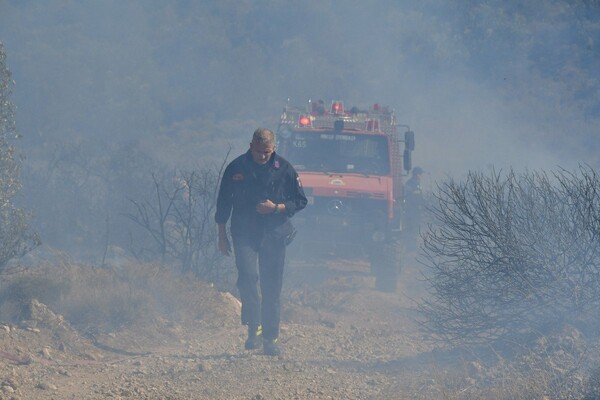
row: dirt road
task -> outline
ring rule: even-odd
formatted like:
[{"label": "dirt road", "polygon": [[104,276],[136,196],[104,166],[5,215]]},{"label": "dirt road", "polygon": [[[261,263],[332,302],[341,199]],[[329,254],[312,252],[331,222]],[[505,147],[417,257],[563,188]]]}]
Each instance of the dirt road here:
[{"label": "dirt road", "polygon": [[184,325],[165,319],[158,319],[142,331],[124,330],[104,335],[74,331],[64,319],[40,304],[36,319],[17,326],[3,325],[0,331],[0,399],[42,400],[85,399],[402,399],[414,398],[419,385],[435,384],[435,373],[429,360],[429,349],[420,336],[413,320],[414,306],[411,300],[422,294],[415,264],[405,265],[397,293],[382,293],[374,290],[374,278],[370,276],[366,262],[337,260],[310,263],[291,262],[286,272],[283,301],[281,344],[284,354],[277,358],[263,356],[259,350],[244,351],[245,328],[239,325],[239,306],[232,296],[215,293],[214,304],[202,305],[217,310],[211,318]]}]

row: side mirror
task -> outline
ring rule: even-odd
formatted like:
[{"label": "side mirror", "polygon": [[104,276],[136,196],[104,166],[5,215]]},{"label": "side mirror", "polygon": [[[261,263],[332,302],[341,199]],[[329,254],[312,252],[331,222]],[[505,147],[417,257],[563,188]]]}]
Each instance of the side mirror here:
[{"label": "side mirror", "polygon": [[413,151],[415,147],[415,136],[414,131],[405,131],[404,139],[405,143],[405,148],[409,150],[409,151]]},{"label": "side mirror", "polygon": [[410,150],[406,149],[404,150],[403,159],[403,164],[404,170],[409,171],[412,169],[412,157],[411,159],[412,154]]}]

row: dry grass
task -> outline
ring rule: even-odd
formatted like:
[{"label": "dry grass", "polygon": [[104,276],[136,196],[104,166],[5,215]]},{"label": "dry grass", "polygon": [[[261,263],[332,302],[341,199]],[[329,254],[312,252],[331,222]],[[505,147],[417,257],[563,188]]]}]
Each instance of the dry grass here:
[{"label": "dry grass", "polygon": [[205,305],[218,295],[217,291],[209,285],[191,277],[178,275],[158,264],[144,264],[132,262],[124,265],[117,269],[107,268],[96,268],[68,263],[57,265],[44,265],[34,268],[28,268],[9,275],[5,275],[0,288],[0,320],[18,323],[23,316],[24,307],[34,298],[47,305],[55,312],[63,315],[74,327],[85,329],[92,326],[96,329],[109,331],[125,327],[142,326],[158,318],[167,318],[174,321],[194,320],[204,318],[211,310]]}]

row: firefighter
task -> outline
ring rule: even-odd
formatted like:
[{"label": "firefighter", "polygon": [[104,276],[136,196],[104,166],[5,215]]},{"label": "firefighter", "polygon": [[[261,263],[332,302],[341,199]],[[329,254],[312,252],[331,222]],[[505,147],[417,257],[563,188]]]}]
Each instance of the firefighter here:
[{"label": "firefighter", "polygon": [[235,159],[226,167],[220,184],[215,218],[218,228],[218,246],[221,253],[227,256],[231,254],[231,246],[227,235],[226,224],[231,215],[231,225],[230,230],[238,275],[237,283],[242,303],[241,323],[248,326],[248,335],[245,345],[245,349],[257,349],[262,341],[264,354],[273,356],[280,355],[280,350],[276,342],[279,334],[280,314],[280,301],[286,246],[296,234],[289,218],[305,207],[307,202],[298,174],[289,162],[275,153],[275,138],[273,132],[267,129],[259,128],[254,132],[249,150]]},{"label": "firefighter", "polygon": [[424,171],[419,166],[412,169],[411,177],[406,181],[405,188],[405,218],[404,218],[407,243],[411,249],[415,249],[417,244],[417,240],[419,232],[424,203],[423,195],[421,185],[421,177]]}]

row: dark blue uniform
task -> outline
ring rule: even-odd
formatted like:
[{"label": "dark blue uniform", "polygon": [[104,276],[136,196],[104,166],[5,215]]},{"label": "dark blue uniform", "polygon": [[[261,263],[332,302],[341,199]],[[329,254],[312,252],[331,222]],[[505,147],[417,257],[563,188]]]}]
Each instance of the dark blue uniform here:
[{"label": "dark blue uniform", "polygon": [[[240,292],[242,304],[241,324],[250,325],[262,324],[263,338],[271,340],[276,339],[279,333],[280,311],[280,298],[285,257],[286,240],[295,232],[289,218],[306,206],[307,202],[297,173],[289,162],[274,153],[265,165],[260,165],[254,162],[251,152],[249,151],[231,162],[226,168],[222,178],[218,196],[215,220],[218,224],[225,224],[231,215],[231,232],[238,275],[237,286]],[[257,203],[267,199],[277,204],[285,204],[285,212],[262,215],[256,211]],[[259,278],[261,291],[259,296],[258,287]]]}]

